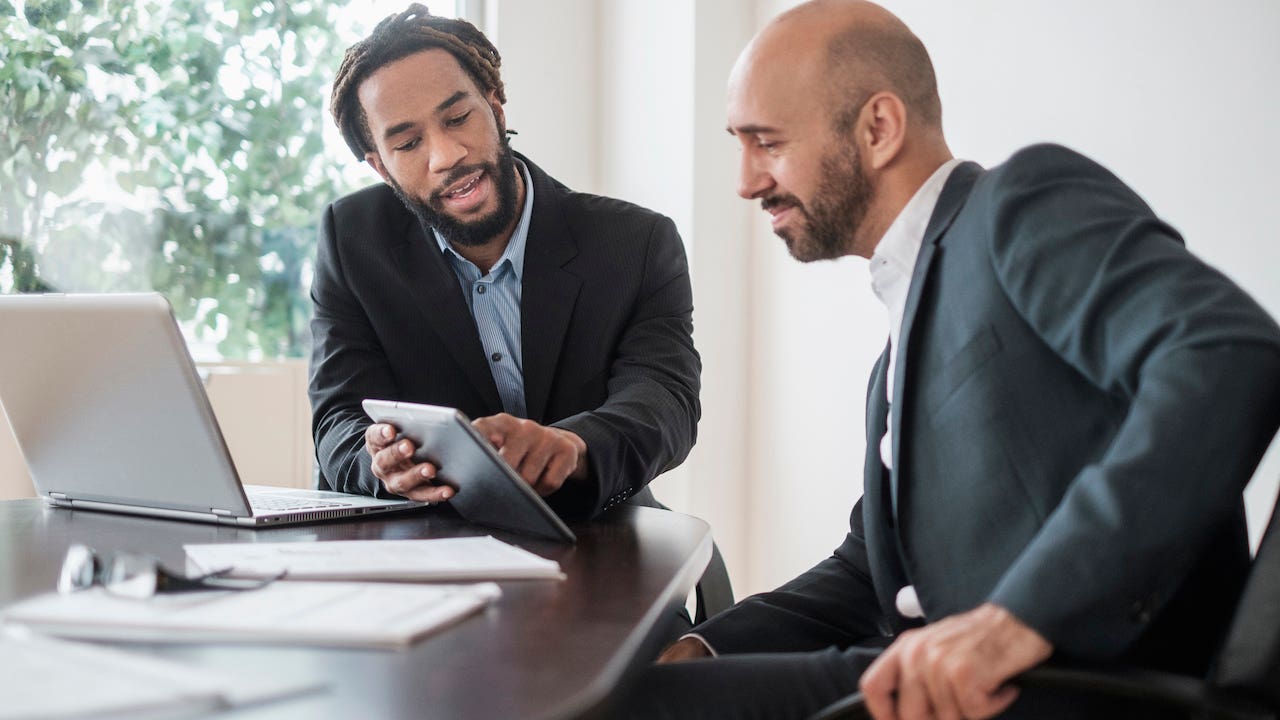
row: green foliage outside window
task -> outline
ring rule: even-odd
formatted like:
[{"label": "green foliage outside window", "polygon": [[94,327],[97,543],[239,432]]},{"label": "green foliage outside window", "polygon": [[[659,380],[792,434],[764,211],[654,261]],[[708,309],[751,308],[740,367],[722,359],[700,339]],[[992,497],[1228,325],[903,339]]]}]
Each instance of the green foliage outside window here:
[{"label": "green foliage outside window", "polygon": [[334,163],[323,155],[326,90],[346,45],[335,33],[335,13],[346,0],[0,0],[0,292],[157,290],[167,295],[184,324],[225,334],[217,350],[228,358],[297,356],[306,353],[309,274],[318,214],[323,205],[347,190]]}]

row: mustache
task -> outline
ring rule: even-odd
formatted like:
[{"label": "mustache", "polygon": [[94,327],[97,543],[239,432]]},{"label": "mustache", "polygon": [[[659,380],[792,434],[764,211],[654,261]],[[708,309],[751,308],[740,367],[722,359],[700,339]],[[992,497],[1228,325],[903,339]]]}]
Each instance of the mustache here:
[{"label": "mustache", "polygon": [[430,196],[431,200],[436,203],[441,202],[446,189],[450,187],[463,178],[478,171],[484,171],[490,174],[491,176],[496,175],[496,167],[491,163],[483,162],[465,166],[460,166],[451,171],[444,181],[441,184],[441,189],[433,191]]},{"label": "mustache", "polygon": [[803,207],[802,203],[795,196],[787,194],[779,194],[766,197],[761,199],[761,208],[765,211],[770,211],[776,208]]}]

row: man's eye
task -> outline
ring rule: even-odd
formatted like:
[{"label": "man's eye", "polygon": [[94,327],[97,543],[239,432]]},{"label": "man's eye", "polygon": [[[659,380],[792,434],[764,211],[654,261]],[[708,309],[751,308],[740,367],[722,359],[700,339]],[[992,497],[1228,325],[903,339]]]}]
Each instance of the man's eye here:
[{"label": "man's eye", "polygon": [[756,143],[757,147],[767,152],[771,152],[775,150],[778,146],[778,142],[769,141],[765,141],[761,140]]},{"label": "man's eye", "polygon": [[469,111],[458,116],[451,118],[445,122],[447,127],[458,127],[465,123],[472,111]]},{"label": "man's eye", "polygon": [[393,148],[398,151],[406,151],[414,149],[420,142],[420,138],[415,138]]}]

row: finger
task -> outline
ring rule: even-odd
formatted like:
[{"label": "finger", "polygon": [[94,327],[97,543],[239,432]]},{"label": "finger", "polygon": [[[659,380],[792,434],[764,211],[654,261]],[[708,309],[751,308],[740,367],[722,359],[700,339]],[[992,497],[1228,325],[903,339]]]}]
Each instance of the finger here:
[{"label": "finger", "polygon": [[472,421],[472,426],[496,448],[500,449],[504,446],[507,436],[513,433],[517,426],[518,419],[506,413],[499,414],[476,419]]},{"label": "finger", "polygon": [[534,488],[542,496],[547,496],[559,489],[576,466],[577,454],[575,449],[570,447],[565,450],[554,454]]},{"label": "finger", "polygon": [[530,445],[518,468],[518,472],[524,480],[541,493],[541,487],[544,483],[544,476],[552,459],[557,450],[558,439],[548,433],[541,433],[541,437]]},{"label": "finger", "polygon": [[921,720],[932,717],[932,706],[925,681],[920,672],[920,668],[918,664],[906,658],[904,654],[899,673],[896,696],[896,706],[895,710],[897,717],[903,720]]},{"label": "finger", "polygon": [[989,704],[971,717],[983,720],[996,716],[1002,713],[1016,701],[1020,691],[1017,687],[1008,683],[989,696]]},{"label": "finger", "polygon": [[370,450],[371,455],[384,448],[392,442],[396,435],[396,430],[394,426],[386,423],[377,423],[369,426],[365,432],[365,439],[366,445]]},{"label": "finger", "polygon": [[392,446],[387,447],[372,455],[371,469],[375,476],[384,480],[393,474],[407,470],[413,466],[412,456],[415,450],[413,443],[407,440],[403,440]]},{"label": "finger", "polygon": [[897,656],[901,650],[892,645],[888,650],[877,659],[860,678],[859,685],[869,712],[875,720],[897,720],[893,695],[898,683],[898,667]]},{"label": "finger", "polygon": [[954,686],[958,703],[964,718],[982,719],[994,717],[1005,711],[1017,698],[1019,691],[1017,687],[1011,684],[1006,684],[989,693],[975,688],[967,689],[960,686]]},{"label": "finger", "polygon": [[531,447],[531,436],[526,432],[517,432],[506,435],[498,454],[528,483],[532,485],[537,476],[531,479],[519,471]]},{"label": "finger", "polygon": [[925,657],[919,677],[922,681],[934,717],[940,720],[959,720],[966,717],[957,698],[955,686],[956,677],[949,672],[950,668],[946,664],[945,651],[936,645],[932,645],[925,651]]},{"label": "finger", "polygon": [[437,487],[433,482],[435,475],[435,467],[427,462],[390,473],[382,479],[384,487],[390,492],[403,497],[410,497],[413,492],[420,488]]},{"label": "finger", "polygon": [[455,492],[452,487],[442,485],[422,484],[402,495],[413,501],[432,503],[438,503],[446,501],[454,496]]}]

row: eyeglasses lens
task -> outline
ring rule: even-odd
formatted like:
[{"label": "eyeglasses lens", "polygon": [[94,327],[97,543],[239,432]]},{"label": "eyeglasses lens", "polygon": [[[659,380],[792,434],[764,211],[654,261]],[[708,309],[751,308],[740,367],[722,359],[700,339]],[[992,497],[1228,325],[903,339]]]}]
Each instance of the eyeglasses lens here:
[{"label": "eyeglasses lens", "polygon": [[59,593],[66,594],[91,587],[95,582],[97,566],[97,560],[93,551],[85,545],[75,544],[69,547],[62,566],[57,587]]},{"label": "eyeglasses lens", "polygon": [[105,589],[111,594],[131,598],[148,598],[154,595],[157,589],[158,566],[155,559],[140,555],[125,553],[118,553],[106,559],[101,581]]}]

